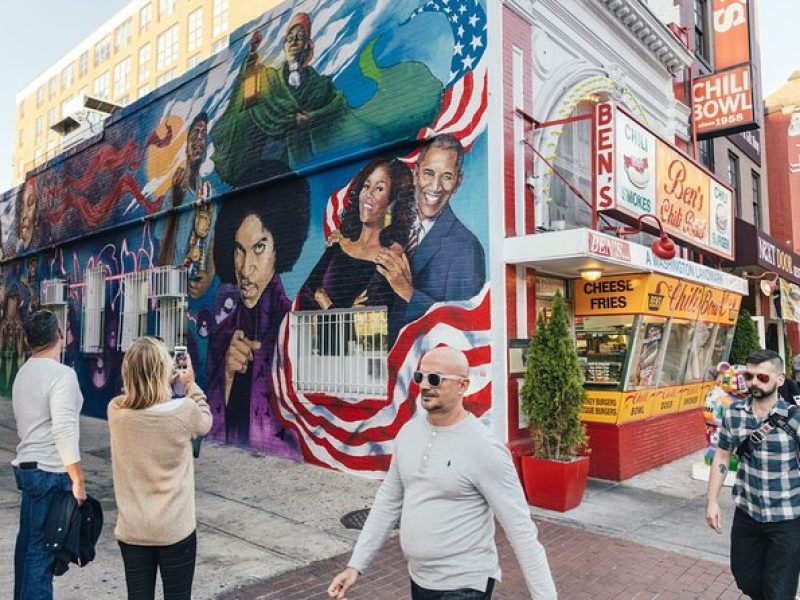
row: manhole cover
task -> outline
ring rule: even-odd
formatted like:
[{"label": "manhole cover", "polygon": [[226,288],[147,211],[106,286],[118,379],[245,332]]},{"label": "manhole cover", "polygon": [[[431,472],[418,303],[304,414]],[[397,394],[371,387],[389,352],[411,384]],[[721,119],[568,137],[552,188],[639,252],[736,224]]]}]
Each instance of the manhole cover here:
[{"label": "manhole cover", "polygon": [[[340,520],[344,527],[348,529],[362,530],[371,509],[365,508],[348,513],[341,517]],[[399,523],[395,523],[394,529],[397,529]]]}]

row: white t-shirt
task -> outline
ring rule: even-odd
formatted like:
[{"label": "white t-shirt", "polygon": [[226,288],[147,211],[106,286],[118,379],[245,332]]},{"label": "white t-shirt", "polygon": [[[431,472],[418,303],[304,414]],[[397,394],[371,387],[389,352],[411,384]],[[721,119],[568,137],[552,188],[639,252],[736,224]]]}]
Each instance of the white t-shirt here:
[{"label": "white t-shirt", "polygon": [[12,390],[12,404],[20,442],[17,447],[17,455],[11,464],[17,466],[23,462],[37,462],[39,469],[52,472],[66,472],[66,466],[80,461],[79,440],[79,419],[83,399],[74,370],[50,358],[29,358],[16,374]]}]

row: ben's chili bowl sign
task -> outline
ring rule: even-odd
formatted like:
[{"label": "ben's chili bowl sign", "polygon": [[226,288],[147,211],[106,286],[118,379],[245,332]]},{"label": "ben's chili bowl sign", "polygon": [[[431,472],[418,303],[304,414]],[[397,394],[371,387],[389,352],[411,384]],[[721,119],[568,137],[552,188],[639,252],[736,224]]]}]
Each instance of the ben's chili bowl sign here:
[{"label": "ben's chili bowl sign", "polygon": [[[595,161],[598,187],[594,191],[599,210],[624,214],[634,218],[646,213],[658,216],[668,234],[696,247],[729,259],[734,258],[733,237],[733,207],[731,190],[715,179],[692,160],[646,129],[625,113],[608,102],[597,106],[597,116],[604,116],[604,144],[595,144],[597,154]],[[614,181],[608,186],[608,178]]]}]

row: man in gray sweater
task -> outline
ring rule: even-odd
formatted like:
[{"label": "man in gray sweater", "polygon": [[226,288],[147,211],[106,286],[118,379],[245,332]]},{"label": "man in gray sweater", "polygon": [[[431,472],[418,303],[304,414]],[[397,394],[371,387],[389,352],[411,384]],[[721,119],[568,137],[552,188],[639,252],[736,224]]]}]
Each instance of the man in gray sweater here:
[{"label": "man in gray sweater", "polygon": [[87,498],[79,449],[79,417],[83,399],[75,372],[59,362],[64,337],[55,314],[47,310],[34,312],[24,323],[25,338],[32,354],[16,375],[12,390],[12,405],[20,441],[13,464],[17,486],[21,493],[20,524],[15,550],[15,600],[35,599],[46,600],[53,598],[52,566],[53,554],[44,547],[43,530],[54,491],[59,490],[71,491],[80,504]]},{"label": "man in gray sweater", "polygon": [[503,444],[463,406],[463,397],[469,386],[467,359],[463,353],[452,348],[440,347],[425,354],[413,379],[420,387],[422,406],[428,415],[417,415],[402,428],[396,437],[393,459],[346,569],[334,578],[328,589],[330,598],[345,600],[347,592],[387,540],[394,525],[400,517],[400,543],[408,563],[413,600],[489,600],[495,583],[501,575],[497,551],[494,541],[494,516],[500,522],[516,554],[532,599],[549,600],[557,597],[544,549],[540,543],[509,452]]}]

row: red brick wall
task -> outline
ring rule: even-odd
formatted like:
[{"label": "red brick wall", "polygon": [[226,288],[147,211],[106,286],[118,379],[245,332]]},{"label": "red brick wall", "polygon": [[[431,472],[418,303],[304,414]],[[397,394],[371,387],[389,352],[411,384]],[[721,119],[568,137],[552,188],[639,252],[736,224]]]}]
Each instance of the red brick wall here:
[{"label": "red brick wall", "polygon": [[[523,54],[523,108],[529,115],[532,111],[532,90],[531,86],[532,72],[532,24],[508,7],[503,7],[503,103],[504,227],[506,237],[515,236],[517,231],[515,190],[517,183],[514,165],[515,153],[520,151],[519,144],[514,135],[515,112],[513,78],[513,46],[517,47]],[[534,289],[535,281],[534,272],[529,270],[524,280],[518,280],[515,266],[506,266],[506,339],[516,338],[518,324],[517,289],[519,285],[526,286],[528,319],[526,330],[532,333],[535,316]],[[529,431],[519,428],[518,394],[516,376],[507,378],[507,419],[509,445],[514,454],[524,453],[530,449]],[[526,189],[524,218],[525,222],[524,233],[534,233],[533,199],[530,191]],[[526,157],[526,170],[531,169],[530,156]]]},{"label": "red brick wall", "polygon": [[770,235],[780,241],[793,240],[792,226],[794,219],[792,208],[789,180],[789,150],[786,137],[788,132],[791,115],[785,115],[780,112],[768,113],[764,119],[765,132],[766,155],[770,158],[767,162],[767,178],[769,182],[769,225]]},{"label": "red brick wall", "polygon": [[671,462],[688,454],[706,447],[705,426],[701,409],[688,411],[621,425],[615,425],[599,423],[586,423],[586,427],[591,449],[590,476],[617,481],[623,481],[643,472]]},{"label": "red brick wall", "polygon": [[[515,150],[520,143],[513,136],[515,122],[513,84],[513,46],[522,51],[523,59],[524,111],[531,115],[532,111],[532,24],[508,7],[504,7],[503,16],[503,79],[504,175],[505,197],[505,228],[506,236],[514,236],[516,232],[515,201],[515,171],[514,166]],[[533,199],[530,190],[526,190],[525,233],[533,233],[534,229]],[[526,170],[531,168],[530,155],[526,161]]]}]

